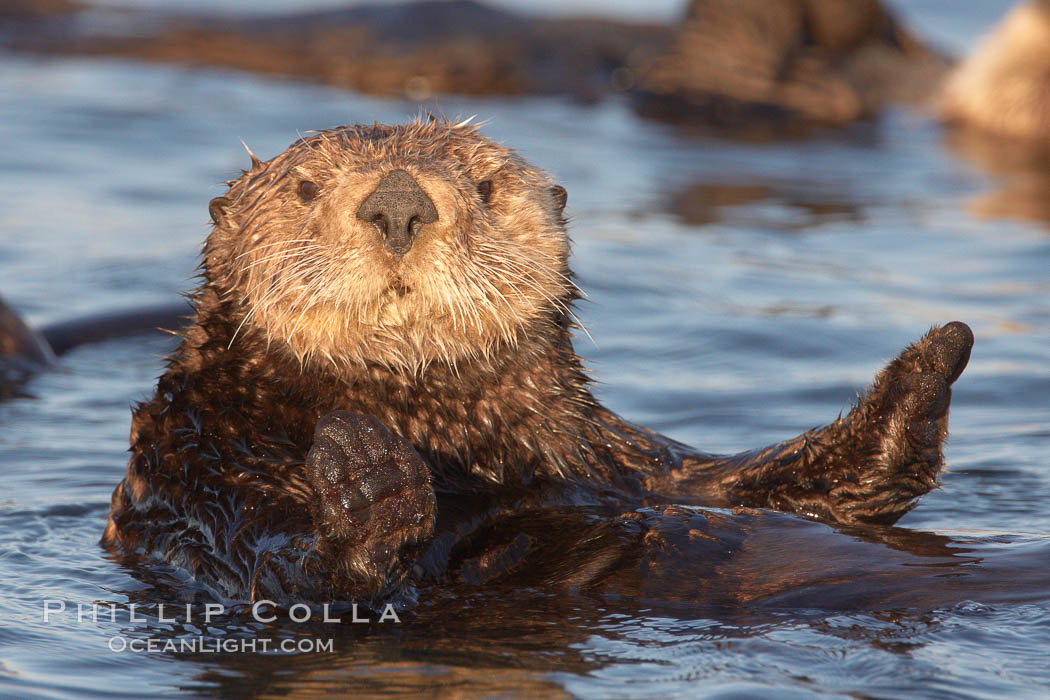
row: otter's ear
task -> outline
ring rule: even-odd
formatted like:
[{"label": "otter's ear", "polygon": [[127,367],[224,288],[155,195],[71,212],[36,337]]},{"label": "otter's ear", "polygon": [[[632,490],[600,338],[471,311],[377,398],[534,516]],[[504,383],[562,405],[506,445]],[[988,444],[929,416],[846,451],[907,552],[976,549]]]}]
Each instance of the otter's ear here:
[{"label": "otter's ear", "polygon": [[229,199],[223,196],[219,196],[211,200],[209,204],[209,211],[212,221],[217,225],[221,224],[226,214],[227,207],[230,203]]},{"label": "otter's ear", "polygon": [[559,185],[553,185],[550,190],[557,210],[560,215],[563,212],[567,202],[567,192],[565,188]]}]

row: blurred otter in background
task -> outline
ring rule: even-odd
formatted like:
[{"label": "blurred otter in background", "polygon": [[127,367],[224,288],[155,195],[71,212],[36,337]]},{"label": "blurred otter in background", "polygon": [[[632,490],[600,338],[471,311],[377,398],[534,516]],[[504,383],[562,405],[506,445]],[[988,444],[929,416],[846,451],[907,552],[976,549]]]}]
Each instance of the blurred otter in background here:
[{"label": "blurred otter in background", "polygon": [[995,189],[981,194],[970,202],[970,211],[979,216],[1050,222],[1050,58],[1050,0],[1036,0],[1016,5],[972,53],[953,72],[945,83],[938,99],[937,114],[949,127],[944,140],[951,151],[976,165],[997,180]]},{"label": "blurred otter in background", "polygon": [[945,84],[939,106],[941,115],[946,121],[980,129],[996,135],[1028,139],[1047,139],[1050,135],[1050,0],[1037,0],[1017,5],[971,55],[958,66]]},{"label": "blurred otter in background", "polygon": [[31,376],[52,364],[54,355],[47,343],[42,337],[30,329],[21,319],[4,301],[0,298],[0,399],[6,399],[17,394],[17,388]]},{"label": "blurred otter in background", "polygon": [[78,3],[67,0],[5,0],[0,5],[0,22],[16,21],[21,22],[30,22],[56,18],[84,8]]},{"label": "blurred otter in background", "polygon": [[888,101],[919,101],[946,72],[948,61],[913,38],[877,0],[692,0],[671,51],[656,61],[644,79],[636,99],[643,115],[689,124],[746,130],[756,127],[784,127],[812,125],[841,126],[875,115]]},{"label": "blurred otter in background", "polygon": [[[670,26],[596,18],[548,18],[525,15],[470,0],[418,1],[401,3],[354,4],[328,9],[252,14],[241,17],[203,12],[164,13],[124,10],[113,15],[104,32],[97,32],[98,22],[78,22],[75,11],[48,21],[25,21],[5,37],[0,34],[0,45],[32,52],[84,55],[122,55],[149,61],[228,67],[265,75],[291,76],[376,95],[424,101],[440,94],[487,95],[565,94],[586,102],[628,85],[620,68],[642,64],[667,49],[672,35]],[[46,0],[18,0],[30,4]]]},{"label": "blurred otter in background", "polygon": [[644,117],[721,128],[775,130],[806,124],[838,126],[875,115],[888,101],[923,98],[933,90],[947,68],[947,61],[907,33],[878,0],[693,0],[680,27],[594,18],[547,18],[528,16],[470,0],[427,1],[365,5],[328,10],[234,18],[203,14],[153,15],[125,11],[108,24],[105,34],[94,33],[97,22],[76,23],[75,13],[45,22],[26,22],[6,38],[10,48],[48,53],[131,56],[147,60],[230,67],[265,74],[294,76],[374,94],[424,101],[440,94],[496,95],[559,94],[590,102],[612,93],[630,93]]}]

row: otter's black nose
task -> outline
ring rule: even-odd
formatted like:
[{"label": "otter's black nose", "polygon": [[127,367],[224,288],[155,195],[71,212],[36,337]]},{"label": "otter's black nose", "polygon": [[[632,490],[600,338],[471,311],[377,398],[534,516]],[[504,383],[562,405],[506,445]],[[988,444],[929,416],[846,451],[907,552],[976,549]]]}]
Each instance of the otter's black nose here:
[{"label": "otter's black nose", "polygon": [[357,212],[357,218],[374,224],[382,236],[387,247],[397,255],[403,255],[410,249],[416,236],[423,224],[434,222],[438,219],[437,211],[432,201],[408,172],[400,169],[392,172],[382,179],[378,186],[363,202]]}]

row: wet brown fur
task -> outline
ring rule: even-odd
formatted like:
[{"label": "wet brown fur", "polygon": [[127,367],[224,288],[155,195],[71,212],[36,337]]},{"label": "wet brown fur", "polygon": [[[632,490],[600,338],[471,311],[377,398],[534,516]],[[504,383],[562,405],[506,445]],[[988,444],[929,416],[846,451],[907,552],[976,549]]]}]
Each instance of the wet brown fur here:
[{"label": "wet brown fur", "polygon": [[[973,337],[962,323],[936,329],[889,365],[852,413],[826,427],[768,449],[725,458],[706,455],[620,419],[596,402],[571,339],[576,291],[567,262],[569,250],[558,194],[547,176],[466,124],[418,121],[404,126],[345,126],[303,138],[271,161],[254,163],[211,207],[216,226],[204,247],[202,285],[191,297],[197,312],[150,400],[134,409],[128,474],[115,491],[103,543],[123,553],[148,554],[172,563],[221,598],[278,600],[378,599],[419,584],[492,578],[548,566],[562,586],[596,586],[660,535],[622,512],[656,503],[771,507],[840,523],[892,523],[936,483],[951,385],[965,364]],[[385,172],[406,169],[427,192],[439,212],[401,259],[386,250],[371,225],[352,216]],[[542,518],[505,543],[485,536],[550,508],[599,509],[627,528],[610,537],[584,529],[543,533]],[[298,186],[305,179],[320,186],[316,198],[304,199]],[[488,202],[478,194],[477,182],[494,182]]]}]

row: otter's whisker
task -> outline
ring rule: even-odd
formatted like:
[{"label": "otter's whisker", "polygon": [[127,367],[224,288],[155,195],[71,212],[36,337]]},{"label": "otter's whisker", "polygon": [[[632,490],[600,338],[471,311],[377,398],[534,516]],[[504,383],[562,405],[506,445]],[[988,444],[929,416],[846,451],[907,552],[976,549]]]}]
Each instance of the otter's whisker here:
[{"label": "otter's whisker", "polygon": [[287,245],[297,243],[311,243],[314,239],[305,238],[301,239],[281,240],[254,246],[248,250],[237,255],[234,259],[237,260],[266,248],[279,245]]},{"label": "otter's whisker", "polygon": [[304,253],[313,250],[325,248],[323,245],[315,244],[316,245],[304,246],[291,251],[278,251],[247,265],[242,269],[248,270],[262,264],[283,260],[300,256]]},{"label": "otter's whisker", "polygon": [[309,271],[314,266],[323,261],[321,257],[314,254],[288,267],[279,267],[273,270],[267,275],[257,284],[248,291],[242,299],[242,303],[258,289],[262,284],[269,282],[273,284],[281,281],[285,283],[294,282],[296,276],[303,270]]}]

